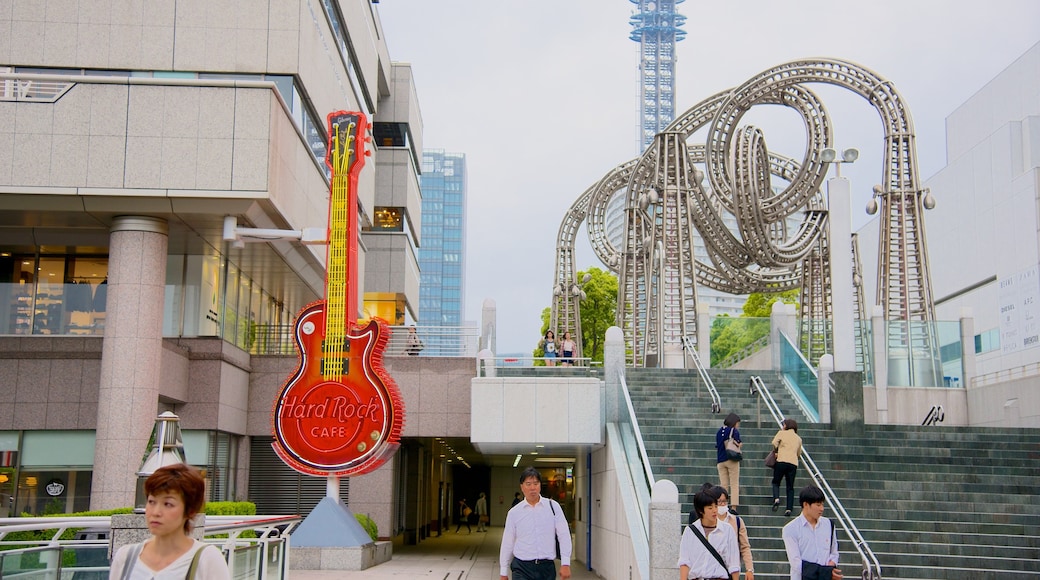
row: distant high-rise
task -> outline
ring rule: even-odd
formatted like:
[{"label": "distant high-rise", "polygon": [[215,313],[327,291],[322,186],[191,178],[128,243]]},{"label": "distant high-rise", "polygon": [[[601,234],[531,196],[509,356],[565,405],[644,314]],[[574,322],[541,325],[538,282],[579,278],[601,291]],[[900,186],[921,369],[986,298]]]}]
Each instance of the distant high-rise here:
[{"label": "distant high-rise", "polygon": [[465,234],[466,176],[465,154],[446,153],[442,150],[424,150],[421,175],[422,205],[422,245],[419,252],[420,278],[419,325],[429,327],[447,326],[460,327],[463,320],[463,294]]},{"label": "distant high-rise", "polygon": [[687,18],[677,12],[676,5],[686,0],[629,0],[640,8],[630,19],[633,30],[629,37],[640,44],[641,99],[640,104],[640,151],[644,150],[653,140],[655,135],[661,131],[675,118],[675,80],[676,42],[685,38],[686,32],[680,29]]}]

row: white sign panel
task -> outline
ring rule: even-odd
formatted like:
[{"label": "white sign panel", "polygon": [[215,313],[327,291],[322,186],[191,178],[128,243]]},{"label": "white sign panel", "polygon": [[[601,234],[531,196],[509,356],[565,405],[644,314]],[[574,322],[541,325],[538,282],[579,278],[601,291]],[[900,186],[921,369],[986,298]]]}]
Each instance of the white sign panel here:
[{"label": "white sign panel", "polygon": [[1037,265],[1002,279],[999,283],[1000,331],[1001,351],[1005,354],[1040,346],[1040,272]]}]

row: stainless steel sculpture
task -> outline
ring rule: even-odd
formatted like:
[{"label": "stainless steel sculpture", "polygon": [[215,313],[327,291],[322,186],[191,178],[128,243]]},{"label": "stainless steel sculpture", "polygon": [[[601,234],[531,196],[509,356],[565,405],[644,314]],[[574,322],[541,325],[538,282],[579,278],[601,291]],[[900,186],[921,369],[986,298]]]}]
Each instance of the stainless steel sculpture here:
[{"label": "stainless steel sculpture", "polygon": [[[691,108],[674,121],[639,158],[618,166],[585,192],[566,215],[560,229],[551,326],[562,331],[579,327],[573,247],[575,233],[586,216],[593,249],[604,265],[619,274],[618,325],[623,329],[631,364],[640,366],[657,362],[685,336],[696,337],[696,284],[702,284],[731,293],[779,291],[801,286],[803,315],[830,317],[828,242],[822,234],[827,214],[819,191],[829,166],[819,156],[832,143],[832,123],[822,103],[805,85],[820,82],[846,88],[868,100],[879,113],[886,133],[883,183],[875,187],[875,198],[882,206],[877,303],[883,306],[887,320],[908,323],[890,326],[889,347],[906,348],[910,358],[935,355],[934,309],[921,212],[935,202],[919,185],[912,120],[900,95],[887,80],[852,62],[824,59],[786,63],[759,73],[737,88],[716,94]],[[805,156],[799,161],[769,153],[760,129],[740,125],[741,117],[757,104],[790,106],[802,117],[808,135]],[[622,249],[613,247],[604,231],[606,203],[612,195],[625,195],[625,235]],[[692,247],[694,227],[704,241],[710,263],[695,260]],[[709,130],[705,145],[688,144],[691,135],[703,126]],[[724,213],[736,218],[736,232],[725,227]],[[786,186],[774,192],[770,176],[778,177]],[[936,377],[923,376],[912,384],[927,384]]]}]

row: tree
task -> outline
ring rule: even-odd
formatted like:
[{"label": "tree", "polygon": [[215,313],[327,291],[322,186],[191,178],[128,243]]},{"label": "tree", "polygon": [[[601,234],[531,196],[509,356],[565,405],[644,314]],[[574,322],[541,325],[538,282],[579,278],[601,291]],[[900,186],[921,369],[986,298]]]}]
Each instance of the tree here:
[{"label": "tree", "polygon": [[799,294],[798,288],[782,292],[770,294],[766,293],[751,293],[745,303],[742,316],[736,319],[725,316],[717,317],[712,323],[710,339],[711,343],[711,366],[715,367],[728,358],[756,342],[769,334],[772,305],[778,301],[797,305]]},{"label": "tree", "polygon": [[[586,295],[585,299],[580,302],[579,310],[582,330],[581,340],[583,356],[602,363],[606,330],[616,322],[618,283],[617,277],[608,271],[593,267],[585,271],[578,272],[576,279],[581,281],[587,272],[591,278],[581,286]],[[545,308],[542,313],[541,337],[548,329],[551,313],[550,308]],[[569,331],[574,333],[575,329],[562,329],[553,329],[558,341],[562,340],[563,333]],[[532,355],[537,358],[544,355],[541,344],[537,344]]]}]

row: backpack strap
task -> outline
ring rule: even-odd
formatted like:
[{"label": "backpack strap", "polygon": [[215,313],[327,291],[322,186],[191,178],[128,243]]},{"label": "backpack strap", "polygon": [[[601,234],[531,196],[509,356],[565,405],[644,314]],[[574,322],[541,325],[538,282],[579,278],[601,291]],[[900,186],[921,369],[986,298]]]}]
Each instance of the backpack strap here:
[{"label": "backpack strap", "polygon": [[129,580],[132,572],[143,549],[143,542],[134,545],[129,551],[120,580]]}]

